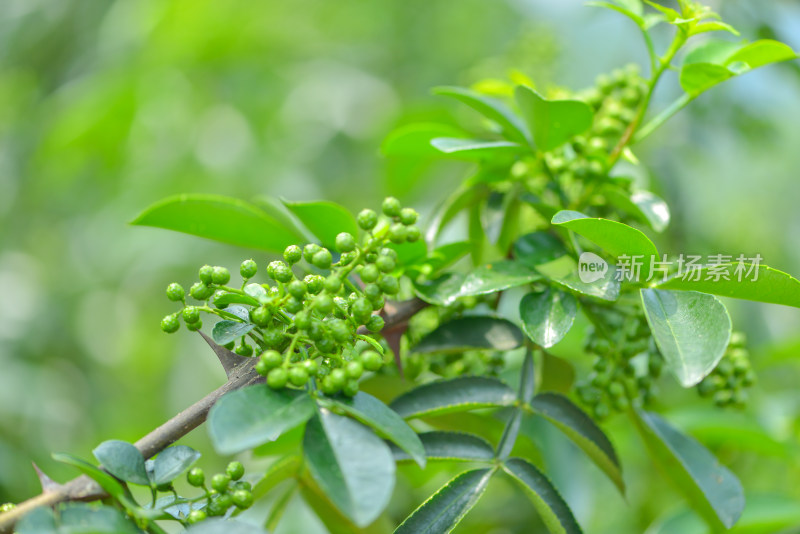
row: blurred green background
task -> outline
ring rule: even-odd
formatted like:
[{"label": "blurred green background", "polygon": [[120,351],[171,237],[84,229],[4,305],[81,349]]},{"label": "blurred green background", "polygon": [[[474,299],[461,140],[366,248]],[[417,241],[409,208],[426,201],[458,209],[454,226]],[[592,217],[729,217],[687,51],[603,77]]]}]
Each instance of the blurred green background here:
[{"label": "blurred green background", "polygon": [[[327,198],[358,210],[392,192],[427,214],[459,181],[463,166],[414,167],[386,161],[378,154],[382,138],[395,126],[412,121],[471,119],[466,111],[428,93],[432,85],[469,84],[486,77],[505,78],[514,67],[541,85],[588,86],[599,73],[645,57],[635,26],[615,14],[583,6],[579,0],[433,0],[162,1],[158,0],[4,0],[0,5],[0,373],[0,501],[19,501],[38,492],[31,459],[62,481],[74,473],[50,460],[51,451],[68,451],[88,458],[92,446],[105,439],[135,440],[224,381],[224,375],[197,335],[162,335],[157,323],[174,308],[162,294],[168,282],[190,283],[202,263],[236,266],[244,257],[266,260],[264,253],[237,249],[193,237],[126,225],[142,208],[168,195],[185,192],[225,194],[247,199],[262,195],[300,200]],[[659,240],[667,251],[693,253],[761,254],[767,264],[800,275],[800,150],[800,68],[792,62],[760,70],[706,94],[636,151],[649,168],[655,187],[673,209],[673,227]],[[661,412],[713,449],[741,477],[752,501],[796,507],[800,496],[798,358],[800,351],[800,310],[731,302],[735,325],[749,334],[761,380],[746,413],[718,415],[691,392],[666,391]],[[594,467],[558,435],[535,426],[529,431],[545,449],[549,470],[588,533],[644,532],[648,525],[683,508],[683,504],[651,467],[623,419],[606,425],[624,460],[629,496],[626,503]],[[731,0],[712,4],[748,38],[776,36],[800,50],[800,5],[795,1]],[[463,532],[538,532],[523,496],[500,484],[461,527]],[[404,469],[390,513],[400,519],[448,476],[448,471],[422,476],[415,467]],[[296,502],[280,532],[315,532],[319,527]],[[201,429],[184,441],[205,451],[205,466],[218,465]],[[679,92],[674,78],[659,91],[656,105],[664,105]],[[560,352],[585,366],[576,343]]]}]

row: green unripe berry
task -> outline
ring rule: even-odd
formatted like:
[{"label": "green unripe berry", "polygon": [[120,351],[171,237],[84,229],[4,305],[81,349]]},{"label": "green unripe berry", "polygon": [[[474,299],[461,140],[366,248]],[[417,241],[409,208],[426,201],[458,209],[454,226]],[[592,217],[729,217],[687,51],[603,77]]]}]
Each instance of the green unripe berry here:
[{"label": "green unripe berry", "polygon": [[320,353],[325,354],[331,354],[337,351],[338,346],[335,340],[332,337],[324,336],[315,342],[315,346]]},{"label": "green unripe berry", "polygon": [[318,363],[314,360],[306,360],[301,363],[303,368],[309,376],[316,376],[319,371],[319,367]]},{"label": "green unripe berry", "polygon": [[191,486],[196,487],[202,487],[205,482],[205,475],[202,469],[198,467],[193,467],[187,474],[187,481]]},{"label": "green unripe berry", "polygon": [[610,381],[610,377],[606,374],[596,374],[591,380],[592,385],[596,387],[601,389],[605,389],[608,385]]},{"label": "green unripe berry", "polygon": [[293,265],[299,262],[303,257],[303,251],[299,246],[295,245],[289,245],[284,251],[283,256],[285,260],[289,265]]},{"label": "green unripe berry", "polygon": [[362,281],[366,283],[370,283],[376,281],[380,275],[380,271],[375,264],[366,264],[361,270],[359,275]]},{"label": "green unripe berry", "polygon": [[240,266],[240,274],[243,279],[248,279],[252,278],[256,275],[257,271],[257,266],[256,262],[252,259],[248,259],[243,261]]},{"label": "green unripe berry", "polygon": [[205,521],[208,517],[206,512],[203,510],[192,510],[187,517],[187,522],[191,525]]},{"label": "green unripe berry", "polygon": [[385,215],[391,217],[399,216],[401,211],[401,205],[398,199],[393,197],[388,197],[383,200],[382,206],[382,210]]},{"label": "green unripe berry", "polygon": [[286,370],[282,368],[276,368],[271,370],[267,376],[267,384],[270,388],[275,389],[281,389],[285,387],[288,381],[288,374]]},{"label": "green unripe berry", "polygon": [[385,273],[389,273],[394,270],[396,264],[394,260],[387,256],[381,255],[375,260],[375,265],[381,272]]},{"label": "green unripe berry", "polygon": [[359,385],[358,381],[354,379],[349,379],[346,383],[342,390],[343,394],[350,397],[354,397],[358,393],[359,389]]},{"label": "green unripe berry", "polygon": [[269,325],[272,318],[271,310],[264,306],[259,307],[251,309],[249,313],[250,318],[252,322],[258,326],[263,327]]},{"label": "green unripe berry", "polygon": [[342,286],[342,282],[340,278],[335,275],[331,275],[325,279],[324,285],[324,289],[328,292],[332,294],[338,293]]},{"label": "green unripe berry", "polygon": [[245,470],[243,464],[238,461],[231,461],[226,468],[226,474],[234,481],[241,479],[244,474]]},{"label": "green unripe berry", "polygon": [[620,412],[627,410],[630,406],[630,402],[627,397],[623,396],[618,397],[614,397],[612,400],[613,407]]},{"label": "green unripe berry", "polygon": [[385,304],[385,300],[381,297],[373,300],[369,300],[372,306],[372,310],[375,311],[379,311],[383,308]]},{"label": "green unripe berry", "polygon": [[208,300],[213,294],[214,290],[203,282],[196,282],[190,289],[190,295],[197,300],[202,301]]},{"label": "green unripe berry", "polygon": [[406,241],[408,233],[406,227],[400,223],[396,223],[390,226],[388,237],[390,241],[396,244],[400,244]]},{"label": "green unripe berry", "polygon": [[275,280],[282,283],[289,283],[294,277],[290,267],[285,263],[279,260],[277,260],[270,263],[267,270],[269,276]]},{"label": "green unripe berry", "polygon": [[287,300],[285,305],[285,309],[291,313],[295,314],[300,312],[304,307],[302,301],[292,296],[290,296]]},{"label": "green unripe berry", "polygon": [[740,348],[746,346],[746,335],[742,332],[738,331],[734,331],[731,335],[729,343],[729,348]]},{"label": "green unripe berry", "polygon": [[365,255],[365,262],[368,263],[373,263],[377,260],[378,256],[378,254],[374,252],[367,252]]},{"label": "green unripe berry", "polygon": [[345,386],[347,379],[347,375],[344,370],[340,368],[335,368],[337,369],[333,369],[328,377],[330,379],[331,383],[337,390],[341,390]]},{"label": "green unripe berry", "polygon": [[337,393],[341,388],[336,387],[331,378],[329,374],[322,379],[320,388],[324,394],[328,395],[332,395]]},{"label": "green unripe berry", "polygon": [[310,339],[314,341],[319,341],[325,334],[325,330],[322,324],[319,320],[312,319],[311,326],[307,329],[307,333]]},{"label": "green unripe berry", "polygon": [[210,285],[213,281],[213,267],[209,265],[203,265],[199,270],[199,278],[202,283],[206,285]]},{"label": "green unripe berry", "polygon": [[261,354],[260,360],[270,369],[275,368],[279,366],[283,363],[283,355],[279,352],[275,350],[268,350]]},{"label": "green unripe berry", "polygon": [[200,309],[195,306],[186,306],[182,311],[182,316],[184,320],[187,324],[195,323],[200,320]]},{"label": "green unripe berry", "polygon": [[359,361],[351,361],[346,364],[345,368],[345,372],[348,378],[353,379],[357,379],[361,377],[364,371],[364,365]]},{"label": "green unripe berry", "polygon": [[360,354],[359,358],[364,368],[370,371],[374,372],[379,370],[383,365],[383,357],[375,351],[371,350],[366,350]]},{"label": "green unripe berry", "polygon": [[254,498],[251,492],[243,490],[237,490],[232,493],[231,497],[234,505],[240,509],[246,509],[252,506]]},{"label": "green unripe berry", "polygon": [[226,493],[216,495],[212,496],[211,501],[207,507],[208,514],[212,516],[223,516],[229,508],[233,505],[232,497]]},{"label": "green unripe berry", "polygon": [[228,303],[226,297],[229,293],[226,291],[221,289],[216,291],[215,291],[212,299],[213,303],[216,308],[223,309],[227,307]]},{"label": "green unripe berry", "polygon": [[201,329],[203,325],[202,320],[198,319],[196,322],[192,323],[187,323],[186,328],[190,331],[197,331]]},{"label": "green unripe berry", "polygon": [[234,352],[241,356],[248,357],[253,354],[253,347],[245,342],[242,342],[241,344],[235,347]]},{"label": "green unripe berry", "polygon": [[215,266],[212,270],[212,282],[215,284],[222,285],[227,284],[230,280],[230,272],[224,267],[219,266]]},{"label": "green unripe berry", "polygon": [[418,241],[421,237],[421,232],[418,227],[414,226],[410,226],[406,228],[406,240],[409,242],[414,242]]},{"label": "green unripe berry", "polygon": [[182,286],[177,283],[172,283],[167,286],[166,292],[168,299],[172,301],[183,301],[185,298],[185,292]]},{"label": "green unripe berry", "polygon": [[364,209],[358,214],[357,219],[358,226],[362,229],[367,231],[372,229],[376,225],[378,221],[378,217],[376,213],[372,210],[368,209]]},{"label": "green unripe berry", "polygon": [[339,252],[344,253],[353,251],[355,249],[356,243],[354,236],[346,232],[342,232],[337,235],[335,240],[336,248]]},{"label": "green unripe berry", "polygon": [[320,292],[323,288],[324,284],[324,277],[317,275],[307,275],[304,279],[305,285],[306,283],[308,293],[315,295]]},{"label": "green unripe berry", "polygon": [[266,377],[269,372],[270,368],[265,364],[263,360],[259,359],[254,366],[255,371],[259,374]]},{"label": "green unripe berry", "polygon": [[215,490],[220,493],[226,492],[231,479],[227,474],[215,474],[211,480],[211,487]]},{"label": "green unripe berry", "polygon": [[332,256],[330,252],[326,249],[322,249],[313,255],[311,263],[315,266],[320,269],[328,269],[332,264]]},{"label": "green unripe berry", "polygon": [[322,247],[313,243],[311,243],[304,246],[303,251],[303,257],[307,263],[311,263],[313,255],[320,251]]},{"label": "green unripe berry", "polygon": [[368,299],[360,298],[355,301],[351,307],[351,312],[354,318],[357,322],[361,324],[365,324],[369,319],[371,315],[372,310],[372,306]]},{"label": "green unripe berry", "polygon": [[384,319],[379,315],[372,315],[369,319],[365,325],[367,329],[371,332],[380,332],[383,328],[385,324]]},{"label": "green unripe berry", "polygon": [[352,334],[347,324],[343,320],[335,319],[328,322],[328,326],[331,334],[336,341],[343,343],[351,340]]},{"label": "green unripe berry", "polygon": [[288,293],[294,297],[298,299],[303,299],[307,292],[307,287],[305,282],[298,280],[294,280],[288,284],[287,289]]},{"label": "green unripe berry", "polygon": [[309,378],[307,371],[302,367],[292,367],[288,373],[289,380],[292,385],[299,387],[305,385]]},{"label": "green unripe berry", "polygon": [[343,266],[348,265],[354,261],[357,256],[357,252],[346,252],[341,254],[338,264]]},{"label": "green unripe berry", "polygon": [[401,223],[407,226],[412,225],[416,222],[418,216],[417,212],[413,209],[408,207],[402,209],[399,214],[399,216]]},{"label": "green unripe berry", "polygon": [[171,314],[173,315],[168,315],[163,318],[160,325],[162,331],[166,333],[174,333],[179,329],[180,325],[178,318],[176,314]]},{"label": "green unripe berry", "polygon": [[607,418],[610,414],[610,410],[608,404],[600,402],[594,406],[593,411],[595,418],[599,420],[603,420]]},{"label": "green unripe berry", "polygon": [[297,328],[301,330],[307,330],[311,324],[311,320],[307,312],[301,310],[294,315],[293,321]]},{"label": "green unripe berry", "polygon": [[623,397],[625,393],[625,389],[623,384],[615,381],[610,383],[608,387],[608,391],[609,395],[615,398]]},{"label": "green unripe berry", "polygon": [[232,483],[230,487],[233,490],[243,490],[251,492],[252,490],[252,485],[248,482],[243,480],[239,480]]},{"label": "green unripe berry", "polygon": [[382,296],[382,292],[380,288],[377,284],[371,283],[365,286],[363,290],[368,299],[372,300],[376,300]]},{"label": "green unripe berry", "polygon": [[325,294],[321,294],[314,299],[314,307],[318,312],[324,316],[330,314],[333,310],[334,306],[333,299],[329,295]]},{"label": "green unripe berry", "polygon": [[714,395],[714,402],[718,407],[722,407],[726,406],[732,402],[733,398],[733,393],[728,389],[717,391]]},{"label": "green unripe berry", "polygon": [[389,295],[394,295],[398,293],[400,289],[398,280],[391,276],[385,275],[380,277],[378,281],[378,285],[381,290],[385,293]]},{"label": "green unripe berry", "polygon": [[708,397],[712,395],[717,389],[717,388],[713,381],[706,379],[698,384],[697,388],[698,392],[701,397]]}]

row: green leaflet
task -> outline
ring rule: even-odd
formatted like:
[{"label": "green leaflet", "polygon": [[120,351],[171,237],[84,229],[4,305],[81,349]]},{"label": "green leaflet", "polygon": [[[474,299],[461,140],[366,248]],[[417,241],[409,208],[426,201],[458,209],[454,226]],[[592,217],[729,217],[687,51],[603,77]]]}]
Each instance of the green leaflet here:
[{"label": "green leaflet", "polygon": [[714,369],[724,354],[730,338],[732,327],[730,317],[723,304],[713,295],[691,291],[679,291],[643,288],[640,293],[646,317],[656,343],[665,360],[667,367],[684,387],[691,387],[698,383]]},{"label": "green leaflet", "polygon": [[283,199],[283,203],[323,245],[335,252],[335,237],[342,232],[346,232],[356,237],[358,236],[358,227],[354,217],[347,209],[335,203],[327,201],[301,202],[290,202]]},{"label": "green leaflet", "polygon": [[513,141],[524,144],[529,144],[530,136],[523,121],[501,101],[481,94],[469,89],[457,87],[447,87],[443,86],[432,89],[434,94],[451,97],[465,104],[474,109],[485,117],[499,125],[505,137]]},{"label": "green leaflet", "polygon": [[481,497],[495,469],[477,469],[459,474],[439,490],[403,521],[393,533],[397,534],[445,534],[451,532]]},{"label": "green leaflet", "polygon": [[549,288],[539,293],[530,293],[524,296],[520,302],[519,311],[525,333],[536,343],[542,347],[549,348],[558,343],[567,333],[573,324],[577,311],[577,300],[572,294],[561,291],[555,288]]},{"label": "green leaflet", "polygon": [[587,454],[590,458],[611,480],[617,487],[621,493],[625,494],[625,486],[622,476],[621,466],[613,446],[605,434],[592,419],[566,397],[555,393],[540,393],[529,403],[534,412],[545,418],[561,430]]},{"label": "green leaflet", "polygon": [[437,414],[443,414],[480,408],[509,406],[514,403],[516,396],[513,390],[505,384],[494,378],[474,376],[438,381],[423,385],[409,391],[394,400],[389,406],[405,419]]},{"label": "green leaflet", "polygon": [[524,86],[518,86],[515,91],[515,97],[525,119],[532,133],[533,140],[537,150],[548,151],[558,147],[565,143],[573,137],[582,133],[591,127],[594,115],[591,107],[583,101],[575,100],[546,100],[531,88]]},{"label": "green leaflet", "polygon": [[176,445],[167,448],[160,452],[153,462],[153,470],[152,483],[157,486],[174,480],[184,472],[201,457],[200,453],[190,447],[182,445]]},{"label": "green leaflet", "polygon": [[97,446],[93,451],[95,457],[109,473],[122,480],[136,484],[148,486],[149,480],[145,466],[145,461],[140,451],[130,443],[118,440],[108,440]]},{"label": "green leaflet", "polygon": [[352,398],[341,397],[332,400],[333,404],[341,408],[348,414],[376,431],[393,442],[408,454],[424,469],[425,463],[426,451],[420,439],[414,431],[398,414],[375,397],[363,392],[359,392]]},{"label": "green leaflet", "polygon": [[[418,435],[424,447],[425,455],[428,460],[443,461],[484,461],[488,462],[494,460],[495,452],[490,443],[482,438],[473,434],[458,432],[432,431]],[[393,455],[396,461],[409,461],[414,460],[409,454],[395,446],[392,446]]]},{"label": "green leaflet", "polygon": [[281,252],[286,246],[298,243],[301,239],[296,230],[287,226],[259,207],[234,198],[214,195],[185,194],[167,198],[148,207],[130,223],[134,225],[157,227],[181,232],[239,246],[277,252]]},{"label": "green leaflet", "polygon": [[438,137],[431,140],[431,146],[436,149],[439,153],[456,159],[473,160],[477,160],[490,159],[507,156],[512,156],[521,152],[525,149],[519,144],[507,141],[487,141],[446,137]]},{"label": "green leaflet", "polygon": [[743,489],[736,476],[720,463],[711,453],[695,440],[679,432],[654,413],[642,411],[635,411],[632,416],[639,432],[657,464],[687,500],[689,505],[697,511],[713,529],[727,529],[732,527],[741,515],[745,502]]},{"label": "green leaflet", "polygon": [[426,336],[413,348],[414,352],[422,353],[435,352],[460,352],[471,349],[491,349],[505,351],[519,347],[523,341],[522,331],[508,320],[485,316],[469,316],[453,320],[442,325]]},{"label": "green leaflet", "polygon": [[381,146],[381,152],[387,156],[424,157],[440,156],[440,152],[430,144],[433,138],[446,137],[460,137],[464,133],[450,125],[435,123],[416,123],[402,126],[394,130],[386,137]]},{"label": "green leaflet", "polygon": [[217,452],[221,454],[234,454],[277,439],[283,433],[305,422],[314,414],[314,403],[305,391],[287,389],[276,391],[263,384],[258,384],[227,393],[210,410],[207,423],[209,435]]},{"label": "green leaflet", "polygon": [[800,307],[800,281],[781,271],[762,265],[755,266],[749,263],[727,263],[710,266],[706,266],[696,272],[687,272],[686,279],[676,276],[655,286],[660,289],[665,289],[703,292],[728,297],[796,307]]},{"label": "green leaflet", "polygon": [[582,532],[569,507],[549,480],[534,466],[525,460],[518,458],[513,458],[505,462],[503,468],[514,480],[520,484],[532,501],[539,515],[551,534],[578,534]]},{"label": "green leaflet", "polygon": [[358,526],[366,526],[379,516],[390,499],[395,480],[395,463],[388,446],[370,430],[357,421],[331,413],[322,407],[307,425],[303,443],[303,447],[309,468],[315,480],[337,507]]}]

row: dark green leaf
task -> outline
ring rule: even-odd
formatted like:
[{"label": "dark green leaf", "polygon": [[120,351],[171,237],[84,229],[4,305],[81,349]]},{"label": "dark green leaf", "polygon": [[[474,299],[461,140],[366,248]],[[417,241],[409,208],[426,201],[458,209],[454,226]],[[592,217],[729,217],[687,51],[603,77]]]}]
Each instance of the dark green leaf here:
[{"label": "dark green leaf", "polygon": [[537,232],[524,235],[518,239],[514,244],[514,255],[516,259],[529,267],[534,268],[542,264],[547,263],[564,256],[567,252],[561,241],[555,236],[546,232]]},{"label": "dark green leaf", "polygon": [[[458,432],[433,431],[418,435],[425,449],[425,455],[429,460],[446,461],[493,461],[495,452],[487,441],[476,435]],[[414,459],[405,452],[393,445],[392,449],[395,461],[410,461]]]},{"label": "dark green leaf", "polygon": [[551,534],[578,534],[582,532],[569,507],[547,477],[531,464],[522,459],[512,458],[505,463],[504,470],[516,481],[520,484],[531,499],[539,515]]},{"label": "dark green leaf", "polygon": [[216,306],[226,306],[230,304],[242,304],[252,306],[258,306],[259,302],[251,296],[237,293],[226,293],[218,297],[215,297],[213,301]]},{"label": "dark green leaf", "polygon": [[335,240],[337,235],[342,232],[346,232],[356,237],[358,236],[358,227],[352,214],[345,208],[335,203],[327,201],[303,202],[291,202],[283,200],[284,204],[323,245],[335,251]]},{"label": "dark green leaf", "polygon": [[742,486],[734,474],[721,464],[711,453],[695,440],[680,433],[657,415],[643,411],[638,411],[633,415],[636,425],[654,459],[668,478],[673,481],[692,507],[713,527],[721,530],[731,528],[741,515],[745,502]]},{"label": "dark green leaf", "polygon": [[500,157],[507,155],[514,155],[519,153],[524,149],[521,145],[507,141],[485,141],[470,139],[464,139],[448,137],[438,137],[431,140],[431,144],[439,153],[444,154],[456,159],[473,160],[490,159]]},{"label": "dark green leaf", "polygon": [[293,229],[287,227],[258,207],[240,200],[221,196],[195,194],[197,195],[181,195],[165,199],[150,206],[130,224],[157,227],[181,232],[239,246],[259,249],[276,252],[281,251],[288,245],[297,243],[301,239]]},{"label": "dark green leaf", "polygon": [[647,320],[656,343],[666,362],[667,367],[684,387],[694,386],[712,371],[725,353],[731,335],[731,320],[723,304],[714,296],[693,291],[677,291],[645,288],[641,290],[641,296]]},{"label": "dark green leaf", "polygon": [[548,420],[560,429],[588,455],[597,466],[607,474],[621,492],[625,492],[620,463],[612,445],[602,430],[595,424],[593,420],[565,396],[553,393],[542,393],[535,396],[530,405],[535,412]]},{"label": "dark green leaf", "polygon": [[346,417],[336,415],[323,408],[307,423],[303,446],[309,468],[314,478],[337,507],[358,526],[366,526],[380,515],[390,499],[395,480],[395,464],[388,446],[370,430],[358,422]]},{"label": "dark green leaf", "polygon": [[530,293],[524,296],[519,305],[519,311],[525,333],[536,343],[546,349],[560,342],[572,326],[577,312],[577,301],[574,296],[554,288],[549,288],[540,293]]},{"label": "dark green leaf", "polygon": [[543,392],[568,393],[573,385],[575,378],[575,370],[570,362],[562,358],[557,357],[543,350],[539,372],[540,380],[538,386],[538,391]]},{"label": "dark green leaf", "polygon": [[414,286],[416,293],[422,300],[431,304],[442,306],[447,306],[451,304],[458,298],[460,290],[465,279],[464,275],[454,272],[442,274],[436,279],[428,282],[416,283]]},{"label": "dark green leaf", "polygon": [[201,454],[190,447],[182,445],[176,445],[163,450],[156,458],[154,462],[153,475],[153,481],[154,485],[159,485],[170,482],[179,476],[200,458]]},{"label": "dark green leaf", "polygon": [[565,210],[558,213],[552,218],[552,223],[569,229],[586,238],[616,257],[627,256],[641,260],[643,276],[647,276],[653,261],[658,258],[658,252],[655,246],[645,234],[634,228],[619,222],[598,218],[591,218],[579,212]]},{"label": "dark green leaf", "polygon": [[245,335],[256,327],[254,324],[227,320],[221,320],[215,324],[212,330],[212,337],[217,344],[221,345],[225,345]]},{"label": "dark green leaf", "polygon": [[609,301],[614,301],[619,297],[621,282],[617,280],[615,267],[611,264],[599,279],[589,282],[582,281],[578,271],[578,265],[571,256],[564,256],[551,262],[537,266],[537,270],[552,282],[561,286],[586,295]]},{"label": "dark green leaf", "polygon": [[118,510],[108,506],[98,507],[85,504],[74,503],[67,506],[60,511],[60,521],[61,525],[59,532],[66,534],[133,534],[142,532]]},{"label": "dark green leaf", "polygon": [[104,471],[82,459],[66,453],[53,453],[52,458],[59,462],[71,465],[77,468],[84,474],[88,476],[100,485],[109,495],[122,502],[127,502],[127,491],[118,480]]},{"label": "dark green leaf", "polygon": [[609,186],[604,189],[604,195],[609,202],[620,209],[635,217],[642,222],[648,224],[651,228],[657,232],[662,232],[668,226],[670,219],[670,213],[667,204],[661,199],[655,195],[647,191],[638,191],[630,193],[617,187]]},{"label": "dark green leaf", "polygon": [[483,408],[509,406],[513,404],[516,398],[513,390],[505,384],[494,378],[474,376],[469,376],[447,380],[443,380],[425,384],[403,394],[391,403],[390,407],[405,419],[417,417]]},{"label": "dark green leaf", "polygon": [[434,219],[430,226],[430,230],[426,236],[429,241],[433,242],[435,238],[442,230],[451,221],[461,212],[481,202],[488,194],[488,190],[482,185],[476,186],[463,186],[450,195],[438,209]]},{"label": "dark green leaf", "polygon": [[276,391],[263,384],[251,386],[225,394],[210,410],[207,424],[212,443],[219,454],[234,454],[276,439],[284,432],[304,423],[314,414],[314,403],[306,392],[288,389]]},{"label": "dark green leaf", "polygon": [[495,469],[479,469],[465,472],[457,476],[439,490],[418,508],[400,524],[393,534],[446,534],[452,531],[469,511],[477,502],[485,490],[491,477],[494,473]]},{"label": "dark green leaf", "polygon": [[334,405],[338,406],[351,416],[375,430],[380,435],[390,440],[406,452],[424,469],[425,465],[425,450],[420,439],[414,431],[398,414],[376,398],[364,392],[360,392],[351,398],[341,397],[333,400]]},{"label": "dark green leaf", "polygon": [[188,534],[268,534],[267,531],[259,527],[233,520],[218,518],[211,518],[191,526],[185,531]]},{"label": "dark green leaf", "polygon": [[679,275],[655,286],[661,289],[684,290],[698,291],[728,297],[796,307],[800,307],[800,282],[788,274],[766,266],[747,263],[728,263],[704,267],[696,272],[688,272],[685,280]]},{"label": "dark green leaf", "polygon": [[484,295],[527,284],[540,279],[541,275],[519,262],[510,260],[501,260],[475,269],[466,276],[456,297]]},{"label": "dark green leaf", "polygon": [[453,320],[440,326],[421,340],[413,349],[417,353],[436,352],[461,352],[472,349],[490,349],[504,351],[519,347],[523,341],[523,336],[519,328],[508,320],[485,316],[469,316]]},{"label": "dark green leaf", "polygon": [[384,155],[393,156],[425,157],[440,156],[440,152],[430,144],[432,139],[442,137],[461,137],[464,133],[452,126],[436,123],[415,123],[399,127],[390,133],[382,143],[381,150]]},{"label": "dark green leaf", "polygon": [[456,87],[437,87],[432,90],[434,94],[446,96],[456,99],[474,109],[488,119],[498,124],[506,138],[519,143],[529,144],[530,136],[523,121],[501,101],[464,88]]},{"label": "dark green leaf", "polygon": [[524,86],[518,86],[515,91],[516,100],[531,131],[536,148],[542,151],[547,151],[557,148],[575,136],[582,133],[591,127],[593,120],[593,112],[591,107],[584,102],[577,100],[548,100],[543,98],[531,88]]},{"label": "dark green leaf", "polygon": [[465,241],[461,241],[440,246],[434,249],[428,256],[425,263],[429,265],[434,273],[451,265],[466,255],[470,249],[470,243]]},{"label": "dark green leaf", "polygon": [[147,486],[149,485],[149,479],[145,468],[144,459],[140,451],[130,443],[118,440],[110,440],[102,443],[96,447],[93,451],[95,457],[109,473],[124,481]]},{"label": "dark green leaf", "polygon": [[47,507],[38,507],[29,512],[16,524],[15,534],[58,534],[53,511]]}]

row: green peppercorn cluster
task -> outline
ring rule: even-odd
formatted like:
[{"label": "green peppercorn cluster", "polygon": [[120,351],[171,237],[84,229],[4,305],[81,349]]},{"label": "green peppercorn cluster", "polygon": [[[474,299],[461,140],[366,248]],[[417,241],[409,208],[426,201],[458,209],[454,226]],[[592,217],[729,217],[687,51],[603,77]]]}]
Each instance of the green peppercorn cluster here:
[{"label": "green peppercorn cluster", "polygon": [[[350,233],[339,233],[334,240],[338,256],[318,244],[292,245],[285,249],[283,259],[270,262],[264,271],[271,282],[265,284],[247,283],[258,274],[258,265],[251,259],[244,261],[239,268],[243,281],[241,288],[229,287],[230,273],[223,267],[203,266],[199,272],[199,280],[190,288],[189,297],[206,302],[202,305],[187,305],[185,291],[176,282],[168,286],[167,295],[170,300],[183,303],[183,308],[177,313],[166,316],[161,323],[162,330],[171,333],[179,330],[181,318],[190,331],[202,328],[201,313],[213,314],[227,320],[250,324],[254,327],[237,342],[226,345],[237,354],[247,357],[259,354],[255,369],[265,377],[271,388],[303,387],[311,380],[323,393],[356,395],[359,380],[365,371],[378,371],[383,365],[382,348],[377,341],[358,332],[361,326],[367,333],[378,333],[384,328],[384,320],[379,313],[387,299],[400,293],[398,256],[392,245],[421,239],[420,229],[415,226],[418,216],[413,209],[402,206],[396,198],[388,197],[382,203],[382,215],[366,208],[357,215],[357,224],[365,232],[360,242]],[[245,316],[232,312],[246,310]]]},{"label": "green peppercorn cluster", "polygon": [[17,506],[13,503],[10,502],[0,505],[0,514],[10,511],[16,507]]},{"label": "green peppercorn cluster", "polygon": [[749,352],[746,347],[746,339],[744,333],[734,331],[725,354],[713,372],[697,385],[697,391],[703,397],[710,397],[718,407],[728,407],[745,408],[748,397],[747,389],[754,385],[756,377],[750,363]]},{"label": "green peppercorn cluster", "polygon": [[567,175],[580,179],[605,177],[607,170],[607,157],[636,116],[636,110],[644,97],[647,89],[647,82],[640,76],[638,65],[632,64],[623,68],[614,70],[610,75],[602,74],[598,76],[593,87],[576,95],[594,108],[595,116],[592,128],[583,135],[575,137],[568,146],[551,152],[548,156],[547,164],[550,171],[558,175]]},{"label": "green peppercorn cluster", "polygon": [[597,327],[593,328],[587,337],[585,347],[587,352],[595,355],[591,373],[587,381],[577,386],[576,390],[581,402],[587,406],[598,420],[603,420],[609,417],[612,413],[625,411],[633,404],[647,405],[651,402],[654,394],[654,381],[660,377],[663,369],[664,361],[651,336],[649,328],[644,317],[639,314],[620,312],[613,310],[605,310],[600,314],[592,315],[597,322]]},{"label": "green peppercorn cluster", "polygon": [[254,500],[251,483],[241,480],[245,472],[243,465],[236,460],[228,464],[225,473],[218,473],[213,475],[210,480],[210,490],[206,484],[206,477],[204,471],[197,467],[191,469],[186,475],[187,481],[191,486],[204,489],[206,502],[204,509],[198,509],[191,511],[187,517],[187,524],[194,524],[214,516],[223,516],[233,507],[240,510],[251,508]]}]

